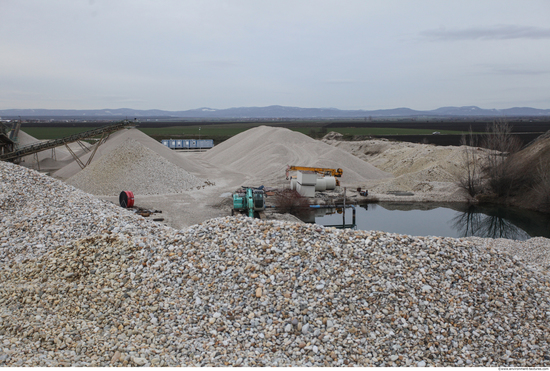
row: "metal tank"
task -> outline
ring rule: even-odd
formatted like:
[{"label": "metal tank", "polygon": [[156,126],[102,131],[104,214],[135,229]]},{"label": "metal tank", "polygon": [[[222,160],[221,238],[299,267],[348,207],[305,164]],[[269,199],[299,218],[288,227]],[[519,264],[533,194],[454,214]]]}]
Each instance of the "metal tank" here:
[{"label": "metal tank", "polygon": [[334,190],[336,187],[337,182],[335,177],[329,176],[328,177],[324,177],[324,178],[326,185],[326,190]]}]

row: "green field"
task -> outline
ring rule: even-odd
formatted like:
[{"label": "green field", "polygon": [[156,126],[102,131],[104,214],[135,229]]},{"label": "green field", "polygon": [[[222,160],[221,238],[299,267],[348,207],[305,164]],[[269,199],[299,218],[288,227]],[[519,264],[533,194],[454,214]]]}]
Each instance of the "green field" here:
[{"label": "green field", "polygon": [[171,136],[179,138],[189,136],[194,138],[199,136],[206,138],[214,136],[226,136],[230,137],[249,129],[252,126],[234,125],[228,124],[230,125],[214,125],[202,126],[199,131],[199,126],[181,126],[158,128],[137,128],[149,136],[163,136],[168,138]]},{"label": "green field", "polygon": [[75,134],[94,129],[96,128],[94,127],[39,127],[23,127],[20,129],[29,135],[41,140],[46,139],[56,139],[61,138]]},{"label": "green field", "polygon": [[[361,128],[349,127],[347,128],[330,128],[329,132],[330,131],[338,132],[344,135],[359,135],[363,136],[368,135],[429,135],[433,133],[433,130],[427,129],[418,129],[396,128]],[[312,129],[313,128],[295,128],[297,129],[292,129],[303,133],[309,135]],[[460,131],[442,130],[438,131],[442,134],[464,134]]]},{"label": "green field", "polygon": [[[198,138],[199,136],[204,139],[214,139],[218,142],[226,139],[258,125],[254,124],[238,123],[240,124],[207,125],[203,126],[181,126],[154,128],[137,128],[146,134],[158,140],[165,138]],[[348,127],[327,129],[322,127],[298,126],[289,128],[291,129],[316,138],[321,137],[329,131],[333,131],[338,132],[344,135],[354,136],[385,135],[427,135],[432,134],[433,130],[428,129],[386,128],[371,128],[367,127],[363,128]],[[93,129],[92,127],[24,127],[23,130],[28,134],[38,139],[56,139]],[[440,130],[440,134],[462,134],[462,131]]]}]

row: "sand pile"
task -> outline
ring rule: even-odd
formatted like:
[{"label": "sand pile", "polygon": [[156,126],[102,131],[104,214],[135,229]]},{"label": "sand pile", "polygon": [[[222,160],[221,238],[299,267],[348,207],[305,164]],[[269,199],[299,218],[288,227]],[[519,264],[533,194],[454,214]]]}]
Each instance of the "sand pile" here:
[{"label": "sand pile", "polygon": [[130,190],[137,194],[143,195],[177,193],[196,187],[203,186],[204,182],[137,141],[132,139],[127,139],[107,154],[109,155],[104,155],[70,178],[65,182],[91,194],[109,196],[116,196],[123,190]]},{"label": "sand pile", "polygon": [[216,146],[204,155],[204,159],[218,166],[227,168],[247,175],[252,179],[274,184],[285,180],[285,172],[287,165],[306,166],[315,166],[329,168],[342,168],[344,172],[341,180],[343,185],[361,184],[369,179],[381,179],[391,177],[391,175],[352,155],[342,150],[313,139],[303,134],[283,128],[261,126],[243,132]]}]

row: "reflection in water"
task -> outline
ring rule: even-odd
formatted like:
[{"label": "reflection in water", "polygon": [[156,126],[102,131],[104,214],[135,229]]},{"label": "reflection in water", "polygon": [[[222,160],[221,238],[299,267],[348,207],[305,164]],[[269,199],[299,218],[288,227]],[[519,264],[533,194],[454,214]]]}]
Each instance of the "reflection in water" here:
[{"label": "reflection in water", "polygon": [[[373,230],[418,236],[466,237],[473,236],[487,238],[503,238],[519,240],[523,240],[538,236],[550,238],[550,216],[526,210],[499,206],[483,205],[476,206],[459,203],[395,203],[382,202],[375,204],[357,206],[357,228],[364,230]],[[349,209],[346,216],[340,209],[320,209],[310,213],[304,221],[324,225],[341,226],[350,227],[346,224],[353,219]]]},{"label": "reflection in water", "polygon": [[473,236],[487,238],[502,238],[520,240],[525,240],[530,238],[529,234],[506,219],[501,215],[488,215],[481,212],[474,206],[470,206],[467,211],[458,214],[451,220],[460,237],[468,237]]}]

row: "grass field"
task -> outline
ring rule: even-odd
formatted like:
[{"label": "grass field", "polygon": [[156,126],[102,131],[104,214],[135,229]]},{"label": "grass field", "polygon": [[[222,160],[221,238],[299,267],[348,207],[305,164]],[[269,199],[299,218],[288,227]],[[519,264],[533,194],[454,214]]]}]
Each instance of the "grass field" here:
[{"label": "grass field", "polygon": [[[196,138],[200,135],[204,139],[214,139],[219,142],[258,125],[252,124],[241,123],[237,124],[212,125],[198,126],[182,126],[151,128],[137,128],[146,134],[158,140],[164,138]],[[352,127],[332,128],[327,131],[327,128],[307,126],[309,127],[290,127],[290,129],[314,137],[321,137],[328,131],[334,131],[346,135],[425,135],[432,134],[433,130],[427,129],[393,128],[390,127],[386,128],[366,127],[360,128]],[[56,139],[93,129],[92,127],[24,127],[23,130],[28,134],[38,139]],[[440,134],[461,134],[461,131],[441,130]]]},{"label": "grass field", "polygon": [[27,126],[21,128],[21,130],[30,135],[36,138],[41,140],[46,139],[56,139],[61,138],[89,130],[95,129],[95,127],[25,127]]}]

